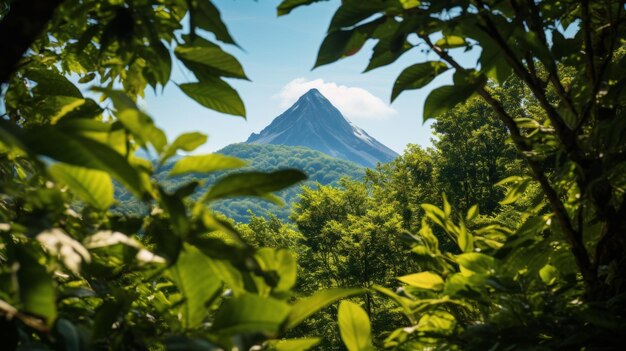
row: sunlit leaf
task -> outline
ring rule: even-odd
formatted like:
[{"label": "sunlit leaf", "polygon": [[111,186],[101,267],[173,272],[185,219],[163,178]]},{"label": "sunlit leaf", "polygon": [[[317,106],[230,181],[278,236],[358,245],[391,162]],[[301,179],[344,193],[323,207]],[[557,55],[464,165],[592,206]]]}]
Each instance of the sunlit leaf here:
[{"label": "sunlit leaf", "polygon": [[404,90],[420,89],[429,83],[440,74],[446,71],[448,67],[445,63],[438,61],[429,61],[410,66],[403,70],[396,80],[392,91],[391,100],[393,102]]},{"label": "sunlit leaf", "polygon": [[212,80],[206,80],[196,83],[186,83],[178,85],[182,91],[201,105],[219,112],[245,117],[246,113],[243,102],[237,92],[225,82],[216,78]]},{"label": "sunlit leaf", "polygon": [[208,155],[188,156],[183,158],[176,162],[169,174],[169,176],[175,176],[190,173],[206,173],[242,167],[246,165],[246,162],[234,157],[217,154],[206,154]]},{"label": "sunlit leaf", "polygon": [[373,351],[374,349],[371,337],[371,326],[366,312],[358,305],[349,301],[341,301],[338,311],[338,323],[341,337],[348,351]]},{"label": "sunlit leaf", "polygon": [[228,334],[260,332],[264,332],[273,333],[278,331],[280,326],[290,310],[289,305],[282,301],[267,297],[263,297],[251,294],[246,294],[242,296],[226,299],[215,316],[215,320],[212,329],[217,332]]},{"label": "sunlit leaf", "polygon": [[72,192],[84,201],[97,209],[105,210],[113,204],[114,200],[114,189],[112,181],[109,175],[103,171],[68,165],[60,163],[49,166],[48,171],[54,179],[68,186]]},{"label": "sunlit leaf", "polygon": [[206,256],[193,246],[185,245],[180,253],[176,264],[169,269],[169,274],[179,290],[184,300],[181,309],[181,321],[184,327],[192,329],[198,327],[209,314],[209,310],[206,304],[216,297],[217,293],[221,290],[222,284],[218,277],[212,269],[211,259]]},{"label": "sunlit leaf", "polygon": [[344,298],[364,293],[365,289],[352,288],[354,289],[336,288],[322,290],[311,296],[298,301],[293,306],[284,324],[284,329],[287,330],[294,328],[307,318],[332,303]]},{"label": "sunlit leaf", "polygon": [[399,280],[411,286],[423,289],[432,290],[442,290],[444,282],[442,278],[437,274],[430,272],[421,272],[404,276],[396,278]]},{"label": "sunlit leaf", "polygon": [[263,196],[273,192],[281,190],[306,179],[306,175],[298,170],[289,169],[272,172],[245,172],[227,175],[219,180],[211,187],[206,196],[206,200],[214,200],[227,197],[246,196]]}]

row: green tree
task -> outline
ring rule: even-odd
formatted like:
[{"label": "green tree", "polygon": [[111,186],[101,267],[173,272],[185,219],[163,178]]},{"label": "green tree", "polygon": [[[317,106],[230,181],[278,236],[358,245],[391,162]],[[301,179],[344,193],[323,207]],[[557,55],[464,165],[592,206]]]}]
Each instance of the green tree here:
[{"label": "green tree", "polygon": [[[493,187],[496,183],[507,177],[521,172],[514,147],[506,142],[509,136],[505,127],[495,116],[494,112],[488,104],[477,98],[473,98],[464,103],[459,105],[439,117],[433,125],[433,129],[435,137],[434,144],[436,151],[434,177],[438,185],[438,189],[449,197],[450,201],[460,209],[466,211],[476,203],[484,214],[494,214],[499,208],[499,203],[505,191],[502,187]],[[518,92],[508,91],[503,94],[513,94],[520,97]]]},{"label": "green tree", "polygon": [[431,202],[438,197],[439,191],[434,177],[434,173],[437,166],[430,151],[424,150],[417,145],[409,145],[401,156],[386,164],[379,164],[375,170],[367,170],[365,179],[374,197],[378,203],[395,204],[396,212],[401,214],[403,223],[403,229],[411,231],[416,230],[420,222],[419,218],[420,204],[426,202]]},{"label": "green tree", "polygon": [[[428,59],[407,67],[393,84],[392,100],[405,90],[422,88],[444,71],[453,71],[453,83],[432,90],[425,101],[423,119],[439,118],[457,105],[477,95],[493,109],[494,114],[507,129],[510,138],[528,171],[502,181],[509,187],[502,204],[515,203],[532,183],[541,189],[545,202],[529,207],[516,228],[467,227],[478,212],[472,207],[468,212],[453,216],[452,206],[444,200],[443,210],[431,205],[423,205],[427,215],[413,250],[434,261],[433,272],[421,272],[400,279],[407,284],[408,299],[388,293],[404,310],[413,327],[393,331],[386,346],[398,348],[427,349],[439,348],[494,349],[538,347],[553,348],[620,348],[620,342],[613,336],[624,331],[625,304],[621,303],[626,286],[626,239],[626,203],[624,199],[624,165],[626,125],[623,113],[624,91],[624,4],[620,1],[412,1],[398,0],[367,2],[347,0],[336,10],[317,58],[316,67],[357,53],[370,38],[376,42],[366,71],[390,64],[409,51],[421,48],[429,52]],[[431,223],[440,228],[456,242],[462,254],[451,257],[439,251],[437,239],[430,234]],[[512,77],[520,82],[529,95],[499,96],[497,89]],[[279,15],[317,0],[283,1],[278,7]],[[479,57],[475,65],[463,66],[458,56],[473,49]],[[509,103],[516,98],[520,100],[513,107]],[[488,296],[496,291],[499,296],[493,299]]]}]

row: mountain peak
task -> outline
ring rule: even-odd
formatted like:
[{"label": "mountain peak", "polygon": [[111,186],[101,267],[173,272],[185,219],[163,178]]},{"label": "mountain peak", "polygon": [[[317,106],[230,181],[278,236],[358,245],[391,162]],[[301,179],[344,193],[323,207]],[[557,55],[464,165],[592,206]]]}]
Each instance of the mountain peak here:
[{"label": "mountain peak", "polygon": [[367,167],[373,167],[379,162],[385,163],[394,159],[398,154],[368,135],[365,131],[348,121],[334,105],[315,88],[306,92],[289,108],[283,113],[274,119],[271,124],[258,133],[254,133],[248,138],[247,143],[288,145],[295,146],[305,146],[325,153],[331,156],[355,162]]}]

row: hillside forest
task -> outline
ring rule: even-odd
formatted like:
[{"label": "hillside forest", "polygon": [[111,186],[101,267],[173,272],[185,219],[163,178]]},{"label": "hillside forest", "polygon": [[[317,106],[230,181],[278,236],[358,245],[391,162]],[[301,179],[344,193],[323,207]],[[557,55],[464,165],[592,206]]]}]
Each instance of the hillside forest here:
[{"label": "hillside forest", "polygon": [[[620,350],[626,333],[626,119],[625,3],[621,1],[450,0],[446,1],[383,0],[339,2],[316,58],[316,67],[372,52],[365,71],[394,64],[401,55],[420,52],[394,81],[390,99],[425,87],[441,74],[450,74],[450,82],[429,91],[422,110],[423,121],[432,120],[432,148],[410,145],[397,159],[367,170],[308,149],[267,145],[234,145],[223,153],[194,153],[208,139],[204,131],[185,133],[172,140],[140,106],[145,91],[170,85],[173,64],[186,68],[189,81],[175,84],[191,100],[221,113],[245,117],[246,109],[231,79],[248,79],[243,67],[229,51],[238,45],[212,0],[4,0],[0,4],[0,94],[0,348],[8,350],[261,350],[284,351],[325,350]],[[284,0],[276,7],[279,17],[306,10],[320,0]],[[479,60],[469,66],[458,57],[474,49]],[[243,224],[240,208],[252,208]],[[286,160],[278,168],[272,154]],[[141,150],[156,155],[154,159],[143,158]],[[226,200],[242,201],[232,208]]]}]

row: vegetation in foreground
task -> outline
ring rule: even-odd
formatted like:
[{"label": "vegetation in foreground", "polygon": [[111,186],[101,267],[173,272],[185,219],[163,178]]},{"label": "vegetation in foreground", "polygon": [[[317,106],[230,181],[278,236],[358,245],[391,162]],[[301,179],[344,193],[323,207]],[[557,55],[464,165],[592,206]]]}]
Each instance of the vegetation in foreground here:
[{"label": "vegetation in foreground", "polygon": [[[344,347],[351,351],[384,348],[404,350],[618,349],[625,331],[624,308],[626,233],[624,88],[624,4],[619,1],[375,1],[344,0],[334,16],[318,56],[317,66],[355,54],[368,39],[376,40],[368,70],[387,65],[408,51],[427,50],[430,60],[407,67],[395,82],[392,99],[405,90],[422,88],[446,70],[454,73],[453,84],[434,89],[426,100],[423,116],[436,119],[440,141],[433,153],[414,148],[393,163],[367,174],[364,181],[305,191],[292,217],[298,228],[285,227],[275,219],[258,219],[240,228],[210,211],[210,204],[223,198],[250,195],[278,202],[274,193],[305,179],[298,170],[225,174],[195,199],[196,180],[168,190],[155,177],[152,163],[134,156],[138,148],[153,147],[162,165],[179,150],[192,151],[207,139],[203,134],[189,132],[171,142],[134,103],[148,86],[155,88],[168,84],[173,57],[191,71],[196,80],[178,85],[184,93],[210,109],[244,116],[242,100],[223,78],[247,78],[240,64],[221,46],[235,43],[211,1],[149,0],[119,1],[53,0],[1,1],[0,5],[0,79],[5,113],[0,123],[1,161],[0,333],[6,349],[169,349],[306,350],[321,342],[312,333],[325,336],[323,346]],[[179,159],[168,175],[208,173],[244,166],[238,158],[210,154]],[[111,212],[114,179],[149,206],[147,215],[134,219]],[[464,50],[481,50],[477,67],[463,67],[456,58]],[[284,0],[277,9],[280,16],[316,0]],[[103,99],[96,103],[66,77],[73,74]],[[336,312],[339,332],[325,329]],[[288,234],[263,235],[277,227]],[[189,31],[182,34],[182,19],[189,20]],[[349,296],[336,309],[324,307]],[[203,36],[204,31],[212,32],[215,42]]]}]

